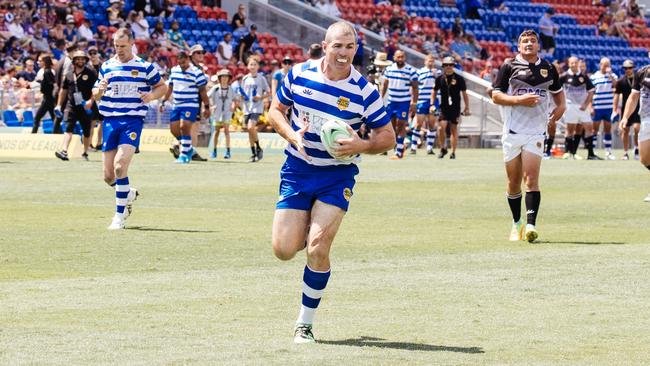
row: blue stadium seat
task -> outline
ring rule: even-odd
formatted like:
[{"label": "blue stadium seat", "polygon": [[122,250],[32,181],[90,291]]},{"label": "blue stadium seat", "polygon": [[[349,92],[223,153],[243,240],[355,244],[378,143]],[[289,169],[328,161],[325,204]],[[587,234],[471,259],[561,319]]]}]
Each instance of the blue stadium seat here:
[{"label": "blue stadium seat", "polygon": [[3,112],[3,121],[7,127],[19,127],[21,123],[20,122],[17,116],[15,111],[11,110],[7,110]]},{"label": "blue stadium seat", "polygon": [[34,118],[33,112],[30,110],[25,110],[23,113],[23,119],[22,126],[25,127],[31,127],[33,126]]}]

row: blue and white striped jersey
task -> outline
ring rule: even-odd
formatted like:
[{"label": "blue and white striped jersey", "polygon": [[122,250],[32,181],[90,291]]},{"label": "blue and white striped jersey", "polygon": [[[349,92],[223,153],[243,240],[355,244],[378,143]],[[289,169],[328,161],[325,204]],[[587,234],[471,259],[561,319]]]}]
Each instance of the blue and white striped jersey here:
[{"label": "blue and white striped jersey", "polygon": [[325,149],[320,139],[320,130],[323,124],[329,120],[336,119],[347,123],[357,132],[364,122],[367,127],[373,129],[381,127],[390,122],[379,93],[359,72],[352,68],[350,76],[344,80],[332,81],[325,78],[322,69],[322,59],[298,64],[292,67],[275,94],[281,103],[291,107],[291,125],[295,131],[299,130],[309,123],[309,127],[303,138],[305,150],[312,160],[308,162],[293,145],[288,145],[285,153],[312,165],[325,167],[355,163],[359,161],[359,157],[351,162],[345,162],[334,159]]},{"label": "blue and white striped jersey", "polygon": [[434,89],[435,79],[437,77],[441,74],[441,71],[436,69],[430,69],[425,66],[417,71],[418,77],[418,103],[430,103],[433,90]]},{"label": "blue and white striped jersey", "polygon": [[199,88],[207,84],[207,79],[202,70],[192,64],[185,71],[178,65],[171,69],[170,76],[168,83],[170,88],[172,88],[172,96],[174,106],[179,107],[199,108]]},{"label": "blue and white striped jersey", "polygon": [[412,66],[406,63],[402,68],[398,68],[396,63],[393,63],[384,70],[385,82],[388,82],[388,88],[387,92],[388,96],[388,103],[395,102],[411,102],[411,82],[418,80],[417,70]]},{"label": "blue and white striped jersey", "polygon": [[144,118],[147,113],[147,105],[142,102],[141,96],[142,94],[151,92],[153,86],[159,83],[161,79],[160,75],[155,67],[151,63],[147,62],[136,56],[127,62],[122,64],[116,56],[103,63],[100,68],[96,86],[103,80],[108,81],[108,87],[98,104],[99,112],[106,117],[114,117],[123,116],[140,117]]},{"label": "blue and white striped jersey", "polygon": [[613,84],[617,81],[617,76],[613,73],[609,74],[614,78],[614,82],[613,82],[607,74],[602,74],[600,70],[592,74],[590,78],[595,88],[594,98],[593,96],[592,105],[594,110],[598,109],[602,109],[611,110],[613,107],[613,101],[614,97],[613,92]]}]

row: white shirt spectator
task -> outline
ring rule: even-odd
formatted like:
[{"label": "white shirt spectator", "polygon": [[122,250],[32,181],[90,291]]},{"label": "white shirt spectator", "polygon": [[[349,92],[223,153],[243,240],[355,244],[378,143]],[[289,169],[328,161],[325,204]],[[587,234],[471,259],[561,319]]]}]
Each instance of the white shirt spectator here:
[{"label": "white shirt spectator", "polygon": [[14,21],[7,25],[7,29],[10,34],[15,37],[19,39],[21,39],[25,38],[25,33],[23,27],[19,24],[18,24]]},{"label": "white shirt spectator", "polygon": [[[218,48],[218,52],[216,52],[219,64],[221,65],[225,65],[229,63],[233,56],[233,48],[231,43],[222,40],[219,44]],[[223,53],[223,57],[219,51],[220,49]]]},{"label": "white shirt spectator", "polygon": [[133,32],[136,39],[146,39],[148,40],[150,38],[149,33],[149,26],[148,21],[144,18],[143,18],[138,21],[134,22],[131,24],[131,28]]},{"label": "white shirt spectator", "polygon": [[85,22],[78,28],[78,33],[80,37],[87,39],[85,40],[90,40],[94,39],[94,35],[91,29],[87,26]]},{"label": "white shirt spectator", "polygon": [[320,10],[320,11],[332,17],[340,17],[341,13],[340,11],[334,2],[334,0],[321,0],[319,4],[315,6]]}]

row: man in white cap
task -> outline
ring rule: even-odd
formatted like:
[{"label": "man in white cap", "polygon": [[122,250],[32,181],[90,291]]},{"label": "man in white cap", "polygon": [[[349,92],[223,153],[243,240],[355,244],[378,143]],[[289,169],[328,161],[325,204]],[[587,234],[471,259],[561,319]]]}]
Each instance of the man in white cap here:
[{"label": "man in white cap", "polygon": [[226,141],[226,152],[223,159],[231,159],[229,126],[237,99],[237,91],[230,83],[232,76],[229,70],[224,68],[210,79],[216,83],[208,92],[208,98],[213,109],[212,114],[212,118],[214,130],[214,147],[210,157],[213,159],[217,159],[217,153],[218,139],[221,127],[223,127]]}]

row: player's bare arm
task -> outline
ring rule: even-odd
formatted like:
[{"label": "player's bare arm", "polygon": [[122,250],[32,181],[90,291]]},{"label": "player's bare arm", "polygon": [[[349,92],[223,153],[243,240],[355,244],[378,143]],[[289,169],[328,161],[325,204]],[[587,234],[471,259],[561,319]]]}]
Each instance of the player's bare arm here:
[{"label": "player's bare arm", "polygon": [[395,138],[394,130],[390,124],[388,124],[381,127],[371,130],[370,136],[368,140],[361,139],[355,131],[349,126],[347,128],[351,135],[351,137],[347,139],[339,139],[337,141],[341,146],[334,149],[337,156],[342,156],[353,155],[362,153],[371,154],[379,154],[389,150],[394,146]]},{"label": "player's bare arm", "polygon": [[309,160],[311,159],[304,150],[303,140],[303,136],[309,127],[308,123],[300,131],[294,131],[286,117],[288,111],[290,107],[283,104],[276,98],[274,98],[270,107],[268,115],[270,124],[276,132],[296,148],[303,156]]}]

